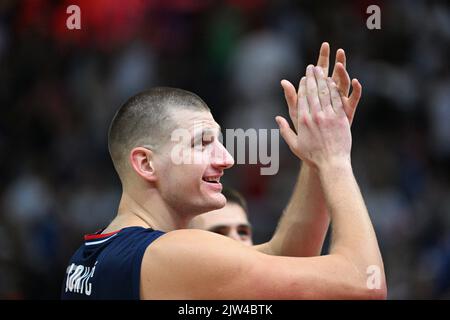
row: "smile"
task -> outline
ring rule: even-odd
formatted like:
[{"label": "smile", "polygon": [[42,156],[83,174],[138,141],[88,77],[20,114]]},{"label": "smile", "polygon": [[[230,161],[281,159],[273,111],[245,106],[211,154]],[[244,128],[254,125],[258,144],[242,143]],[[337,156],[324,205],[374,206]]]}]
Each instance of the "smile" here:
[{"label": "smile", "polygon": [[210,177],[203,177],[202,180],[209,183],[220,183],[220,177],[222,176],[212,176]]}]

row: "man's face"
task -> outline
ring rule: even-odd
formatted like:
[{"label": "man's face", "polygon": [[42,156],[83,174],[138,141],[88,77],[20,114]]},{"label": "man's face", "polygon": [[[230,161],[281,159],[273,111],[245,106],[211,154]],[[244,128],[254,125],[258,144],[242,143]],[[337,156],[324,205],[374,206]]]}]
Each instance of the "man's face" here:
[{"label": "man's face", "polygon": [[225,207],[217,210],[202,214],[194,218],[190,223],[190,227],[209,231],[221,234],[250,246],[253,245],[251,227],[244,209],[239,205],[232,202],[228,202]]},{"label": "man's face", "polygon": [[229,168],[234,164],[234,160],[219,140],[220,128],[213,118],[210,112],[204,111],[178,110],[171,115],[176,124],[176,131],[170,133],[172,138],[155,156],[155,167],[158,178],[158,187],[162,197],[169,206],[176,212],[187,215],[194,215],[221,208],[226,204],[226,198],[221,194],[222,186],[219,178],[224,174],[224,170]]}]

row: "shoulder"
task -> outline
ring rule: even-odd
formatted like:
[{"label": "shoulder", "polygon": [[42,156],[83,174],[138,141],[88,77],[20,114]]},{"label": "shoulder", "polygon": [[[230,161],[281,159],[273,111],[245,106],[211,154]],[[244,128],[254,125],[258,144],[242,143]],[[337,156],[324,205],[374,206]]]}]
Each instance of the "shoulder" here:
[{"label": "shoulder", "polygon": [[218,294],[223,293],[244,275],[249,274],[255,262],[261,258],[262,254],[231,239],[217,234],[200,230],[184,229],[166,233],[153,242],[147,249],[144,255],[141,272],[141,296],[145,298],[163,299],[170,298],[179,299],[202,298],[213,297],[216,289]]},{"label": "shoulder", "polygon": [[[189,270],[191,266],[206,270],[208,265],[204,265],[206,261],[210,264],[217,264],[237,266],[243,265],[236,262],[236,255],[245,254],[252,256],[262,255],[255,250],[227,237],[210,232],[201,230],[187,229],[183,229],[165,233],[148,246],[144,258],[144,263],[151,264],[181,263],[186,262]],[[239,261],[244,263],[245,259]]]},{"label": "shoulder", "polygon": [[162,235],[152,243],[152,245],[147,248],[148,255],[171,255],[176,254],[178,257],[183,258],[192,254],[195,253],[197,257],[205,255],[207,256],[215,252],[219,251],[223,254],[224,253],[244,250],[245,251],[257,252],[252,247],[248,247],[227,237],[206,231],[193,229],[182,229],[169,232]]}]

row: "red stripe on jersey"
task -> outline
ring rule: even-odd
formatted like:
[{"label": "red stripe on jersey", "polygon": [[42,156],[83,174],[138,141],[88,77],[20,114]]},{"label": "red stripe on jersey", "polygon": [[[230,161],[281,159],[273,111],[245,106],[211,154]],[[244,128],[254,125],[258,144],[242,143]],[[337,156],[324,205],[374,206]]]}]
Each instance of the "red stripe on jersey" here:
[{"label": "red stripe on jersey", "polygon": [[84,236],[84,238],[86,241],[91,240],[100,239],[108,237],[113,235],[121,231],[122,230],[120,230],[109,233],[103,234],[89,234]]}]

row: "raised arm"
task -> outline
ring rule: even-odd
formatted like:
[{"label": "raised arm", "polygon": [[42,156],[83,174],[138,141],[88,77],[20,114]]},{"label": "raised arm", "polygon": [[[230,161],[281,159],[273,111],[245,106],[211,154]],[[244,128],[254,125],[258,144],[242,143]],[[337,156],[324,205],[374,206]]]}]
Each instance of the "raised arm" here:
[{"label": "raised arm", "polygon": [[[307,71],[307,79],[303,82],[308,96],[301,96],[299,107],[298,134],[291,129],[285,119],[277,117],[282,135],[294,153],[308,164],[317,172],[324,191],[324,198],[331,217],[333,229],[330,254],[317,257],[283,257],[267,255],[247,247],[231,239],[201,230],[179,230],[167,233],[159,238],[148,247],[145,253],[141,271],[141,297],[146,299],[354,299],[386,298],[386,288],[383,264],[374,232],[360,192],[353,174],[350,159],[351,140],[350,127],[336,86],[325,78],[321,72],[310,66]],[[378,269],[376,286],[368,285],[367,270]]]},{"label": "raised arm", "polygon": [[[329,226],[329,216],[318,174],[307,164],[303,163],[293,192],[289,202],[284,211],[273,237],[269,242],[254,247],[256,249],[267,254],[304,257],[320,255],[325,237]],[[336,53],[335,63],[332,76],[343,98],[344,109],[351,124],[361,95],[361,86],[357,80],[352,80],[353,90],[352,95],[348,98],[350,87],[350,79],[346,69],[346,58],[344,50],[340,49]],[[284,90],[290,116],[296,131],[298,118],[298,107],[300,95],[306,96],[306,92],[301,92],[301,84],[297,93],[294,87],[288,80],[283,80],[281,84]],[[324,75],[328,75],[330,49],[329,44],[325,42],[320,49],[317,65],[322,68]]]}]

